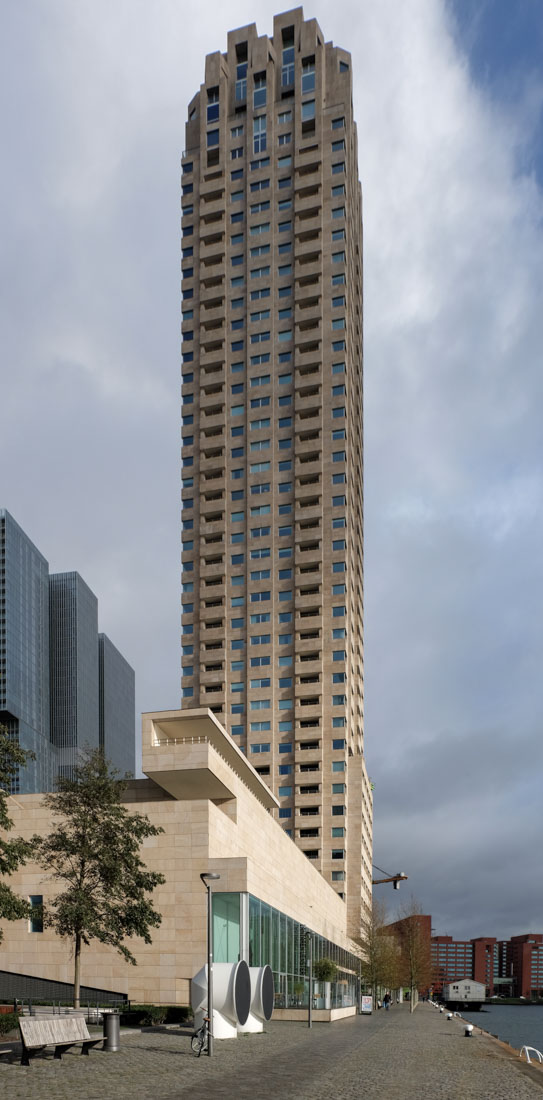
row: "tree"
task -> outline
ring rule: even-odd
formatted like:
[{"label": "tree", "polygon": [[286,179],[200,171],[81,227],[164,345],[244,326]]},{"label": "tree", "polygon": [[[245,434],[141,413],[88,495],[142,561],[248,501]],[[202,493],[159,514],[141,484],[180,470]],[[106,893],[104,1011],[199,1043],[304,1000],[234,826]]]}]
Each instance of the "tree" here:
[{"label": "tree", "polygon": [[400,984],[399,969],[399,947],[398,940],[387,925],[386,907],[383,902],[374,901],[372,909],[362,921],[362,936],[356,941],[362,949],[363,955],[361,963],[361,977],[366,986],[370,987],[375,1005],[381,988],[396,988]]},{"label": "tree", "polygon": [[313,967],[313,976],[317,981],[326,982],[334,981],[337,975],[337,966],[334,961],[327,957],[324,957],[314,962]]},{"label": "tree", "polygon": [[150,929],[160,924],[161,916],[153,908],[148,896],[157,885],[165,881],[164,876],[147,870],[140,857],[140,849],[143,839],[163,833],[142,814],[130,814],[120,801],[128,778],[121,779],[118,773],[110,769],[100,750],[87,752],[74,771],[74,778],[60,778],[57,792],[45,796],[44,802],[53,812],[54,818],[50,834],[44,838],[35,837],[36,857],[53,880],[61,884],[61,890],[47,905],[44,912],[44,924],[53,928],[58,935],[72,940],[74,953],[74,1007],[79,1008],[82,946],[94,940],[113,947],[130,963],[136,965],[136,960],[124,941],[135,936],[151,943]]},{"label": "tree", "polygon": [[403,983],[409,986],[410,992],[410,1011],[413,1012],[417,1002],[417,995],[419,990],[428,988],[432,980],[431,947],[431,919],[423,914],[420,906],[415,899],[411,897],[411,901],[401,908],[398,922],[393,926],[399,938],[401,953],[401,970]]},{"label": "tree", "polygon": [[[32,845],[21,838],[7,839],[3,834],[11,831],[13,824],[8,812],[8,795],[13,778],[17,775],[18,769],[35,756],[32,752],[22,749],[16,740],[12,739],[6,727],[0,724],[0,829],[3,833],[0,837],[0,918],[12,921],[28,917],[31,910],[27,902],[16,895],[4,879],[14,873],[17,868],[25,863],[32,853]],[[0,928],[0,943],[4,935]]]}]

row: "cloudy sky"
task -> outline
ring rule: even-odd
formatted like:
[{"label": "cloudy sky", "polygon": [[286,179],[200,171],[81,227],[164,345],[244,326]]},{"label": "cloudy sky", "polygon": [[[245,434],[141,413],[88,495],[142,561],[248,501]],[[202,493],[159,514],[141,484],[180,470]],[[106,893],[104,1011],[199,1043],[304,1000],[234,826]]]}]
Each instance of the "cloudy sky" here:
[{"label": "cloudy sky", "polygon": [[[340,0],[335,6],[317,0],[304,14],[317,16],[326,38],[352,50],[365,214],[366,753],[375,788],[375,860],[388,871],[406,870],[410,883],[390,903],[412,891],[439,931],[463,937],[542,931],[543,619],[542,611],[543,227],[543,13],[537,0]],[[179,167],[187,103],[203,78],[205,53],[225,47],[227,29],[256,20],[260,33],[271,33],[274,4],[266,0],[201,4],[188,0],[2,0],[1,335],[0,499],[47,557],[53,570],[78,569],[99,597],[101,625],[136,668],[138,711],[179,706]]]}]

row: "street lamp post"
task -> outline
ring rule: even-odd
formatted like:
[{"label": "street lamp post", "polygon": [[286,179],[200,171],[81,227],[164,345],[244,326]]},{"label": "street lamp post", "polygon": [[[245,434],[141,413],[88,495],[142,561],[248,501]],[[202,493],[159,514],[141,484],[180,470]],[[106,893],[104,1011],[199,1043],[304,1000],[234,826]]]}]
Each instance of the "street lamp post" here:
[{"label": "street lamp post", "polygon": [[207,880],[220,880],[220,874],[213,872],[206,872],[199,875],[207,891],[207,1000],[208,1034],[207,1054],[211,1057],[213,1054],[213,942],[212,919],[211,888]]},{"label": "street lamp post", "polygon": [[308,947],[309,976],[308,981],[308,1028],[312,1028],[312,1012],[313,990],[313,941],[311,932],[306,932],[306,943]]}]

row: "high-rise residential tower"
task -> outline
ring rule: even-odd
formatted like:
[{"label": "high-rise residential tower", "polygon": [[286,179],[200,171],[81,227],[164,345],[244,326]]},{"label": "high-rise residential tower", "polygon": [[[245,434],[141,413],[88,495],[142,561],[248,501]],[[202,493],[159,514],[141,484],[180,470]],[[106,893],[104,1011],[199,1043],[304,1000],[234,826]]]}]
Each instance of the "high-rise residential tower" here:
[{"label": "high-rise residential tower", "polygon": [[209,706],[280,799],[279,820],[346,902],[350,931],[358,933],[361,909],[371,903],[371,792],[363,756],[363,466],[362,443],[362,221],[350,54],[325,41],[318,24],[298,8],[275,17],[273,37],[259,36],[254,24],[229,33],[227,51],[206,57],[205,81],[189,105],[182,170],[183,384],[182,436],[183,482],[182,707]]}]

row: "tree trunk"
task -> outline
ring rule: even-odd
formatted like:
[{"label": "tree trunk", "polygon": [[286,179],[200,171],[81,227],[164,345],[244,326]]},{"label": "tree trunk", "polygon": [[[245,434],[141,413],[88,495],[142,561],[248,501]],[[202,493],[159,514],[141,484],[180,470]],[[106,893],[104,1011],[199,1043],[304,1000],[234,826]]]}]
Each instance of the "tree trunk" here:
[{"label": "tree trunk", "polygon": [[81,960],[81,935],[76,932],[75,940],[74,963],[74,1009],[80,1009],[80,982]]}]

